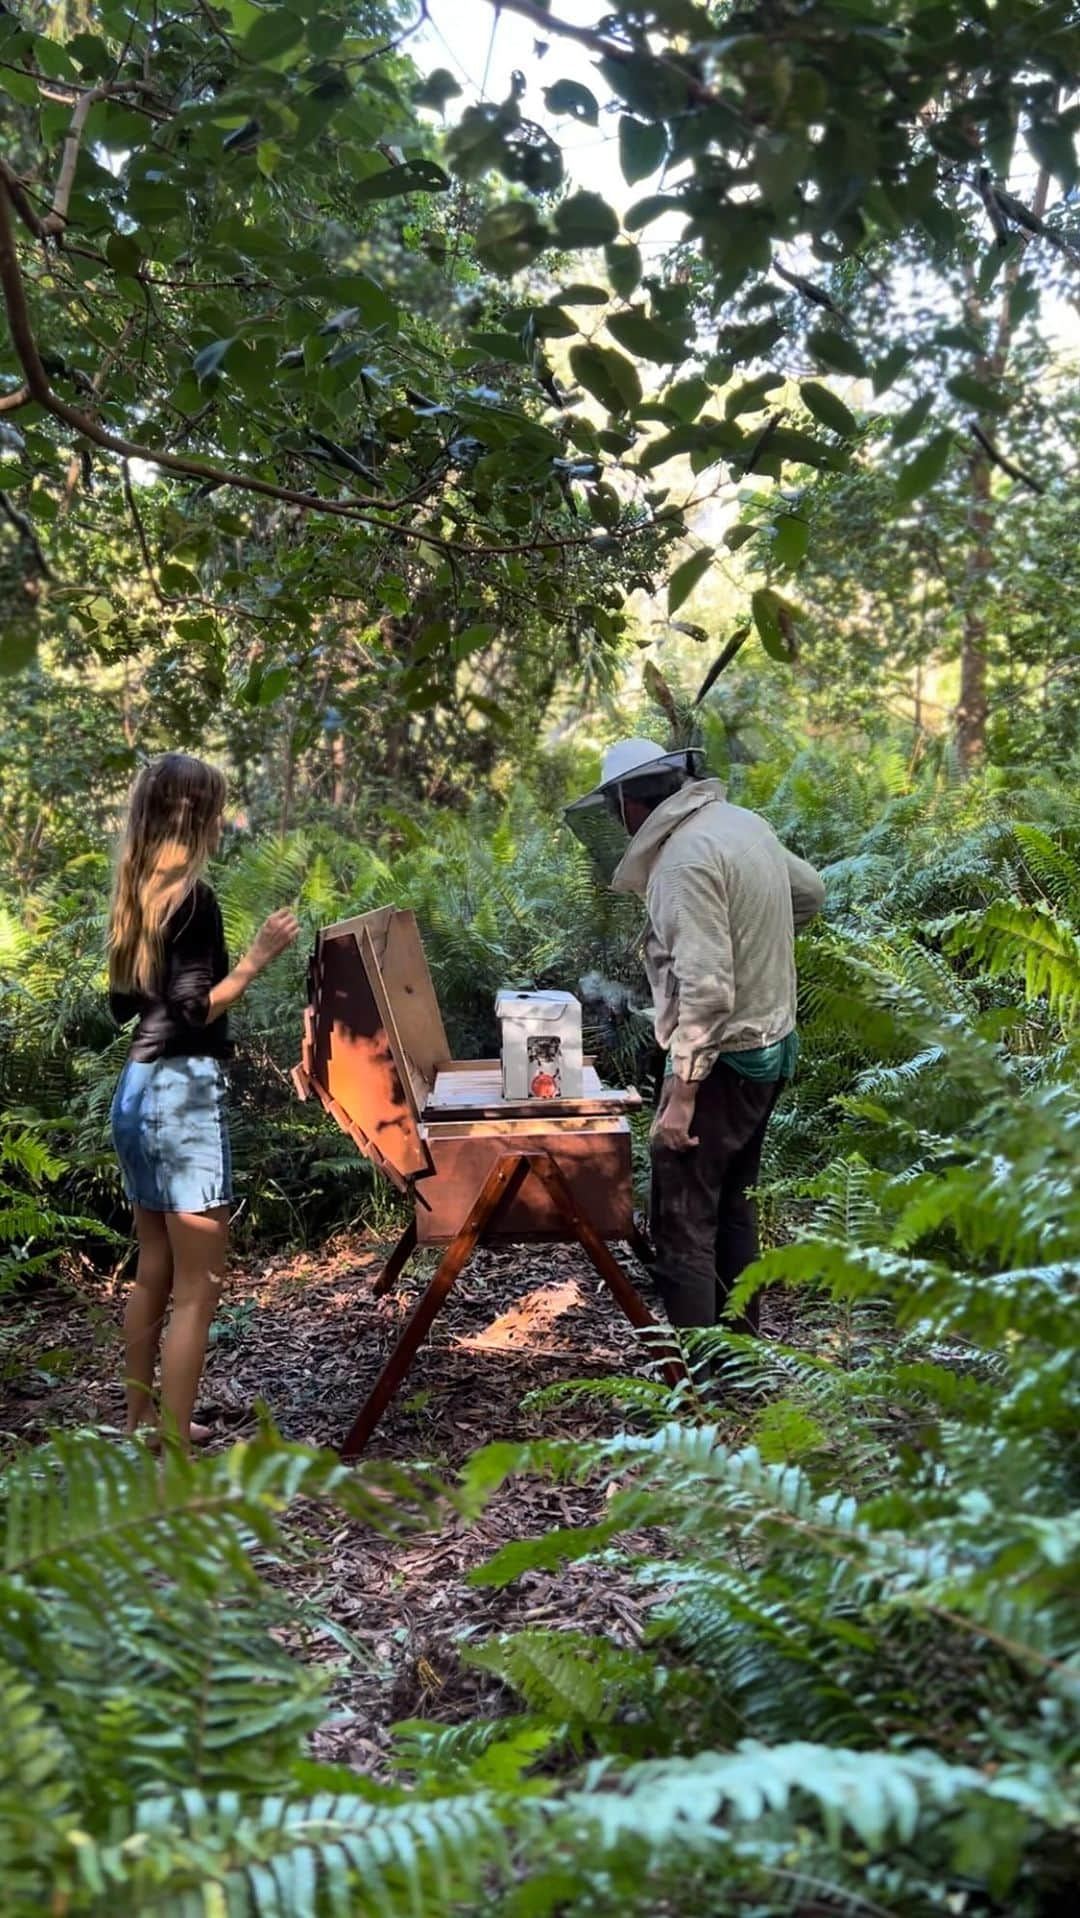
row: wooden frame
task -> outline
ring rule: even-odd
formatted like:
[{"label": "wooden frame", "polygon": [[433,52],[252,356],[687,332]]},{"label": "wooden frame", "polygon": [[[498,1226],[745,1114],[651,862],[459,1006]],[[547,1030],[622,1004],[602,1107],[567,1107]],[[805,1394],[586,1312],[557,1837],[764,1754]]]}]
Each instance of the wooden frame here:
[{"label": "wooden frame", "polygon": [[[638,1292],[575,1199],[551,1153],[522,1151],[505,1153],[489,1173],[468,1217],[446,1251],[360,1410],[338,1448],[344,1460],[359,1456],[406,1379],[418,1350],[473,1252],[489,1238],[501,1212],[511,1205],[527,1178],[534,1177],[545,1187],[567,1227],[567,1237],[579,1243],[630,1323],[640,1330],[658,1325]],[[415,1222],[410,1223],[386,1263],[374,1287],[376,1297],[386,1295],[403,1271],[417,1245]],[[669,1383],[676,1384],[686,1377],[681,1361],[673,1352],[662,1364]]]},{"label": "wooden frame", "polygon": [[[586,1059],[581,1099],[508,1101],[502,1097],[500,1062],[451,1060],[440,1009],[414,915],[388,907],[337,922],[319,933],[311,962],[301,1061],[292,1074],[300,1098],[315,1093],[329,1114],[385,1176],[414,1200],[414,1217],[385,1264],[375,1289],[379,1297],[397,1281],[418,1245],[445,1247],[439,1265],[340,1448],[346,1458],[359,1453],[399,1388],[424,1337],[474,1249],[483,1242],[541,1240],[579,1243],[630,1323],[643,1328],[656,1323],[608,1246],[619,1240],[644,1253],[633,1215],[631,1141],[627,1113],[642,1104],[638,1092],[603,1089],[592,1060]],[[664,1362],[670,1379],[684,1375],[673,1355]]]}]

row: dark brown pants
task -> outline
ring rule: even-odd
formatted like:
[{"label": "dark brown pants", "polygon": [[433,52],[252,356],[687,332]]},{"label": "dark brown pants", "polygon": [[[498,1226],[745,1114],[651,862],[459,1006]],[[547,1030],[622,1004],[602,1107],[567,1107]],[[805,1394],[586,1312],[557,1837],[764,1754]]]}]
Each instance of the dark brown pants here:
[{"label": "dark brown pants", "polygon": [[[757,1210],[747,1190],[756,1184],[767,1126],[783,1084],[748,1079],[719,1062],[699,1088],[691,1133],[700,1143],[685,1154],[654,1147],[650,1225],[656,1255],[655,1276],[669,1319],[677,1327],[710,1326],[718,1322],[735,1280],[758,1255]],[[758,1330],[758,1308],[756,1299],[737,1328]]]}]

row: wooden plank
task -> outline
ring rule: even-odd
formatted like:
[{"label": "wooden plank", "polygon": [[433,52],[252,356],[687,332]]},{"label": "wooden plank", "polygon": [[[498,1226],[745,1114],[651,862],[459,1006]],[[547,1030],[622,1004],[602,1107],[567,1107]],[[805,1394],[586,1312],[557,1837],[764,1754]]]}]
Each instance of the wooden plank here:
[{"label": "wooden plank", "polygon": [[635,1089],[613,1090],[603,1088],[594,1068],[586,1068],[584,1075],[585,1097],[571,1100],[505,1100],[501,1093],[501,1068],[497,1065],[462,1065],[455,1061],[449,1069],[439,1070],[432,1094],[423,1110],[424,1121],[437,1121],[444,1117],[466,1117],[480,1119],[509,1119],[514,1117],[558,1119],[574,1116],[608,1116],[641,1107],[641,1096]]},{"label": "wooden plank", "polygon": [[395,911],[386,932],[384,952],[381,961],[383,980],[407,1061],[423,1087],[422,1105],[435,1085],[438,1070],[448,1061],[450,1051],[440,1009],[414,914],[410,911]]},{"label": "wooden plank", "polygon": [[[423,1184],[424,1209],[416,1211],[419,1244],[447,1243],[458,1231],[492,1169],[509,1152],[525,1151],[553,1156],[582,1210],[590,1215],[603,1239],[627,1241],[633,1228],[631,1134],[624,1118],[588,1129],[561,1131],[536,1124],[509,1134],[504,1126],[430,1128],[427,1135],[436,1175]],[[497,1235],[504,1239],[559,1242],[571,1237],[549,1190],[532,1179],[500,1214]]]},{"label": "wooden plank", "polygon": [[400,1184],[430,1171],[427,1149],[420,1137],[417,1111],[411,1088],[403,1078],[385,1018],[364,965],[355,931],[332,937],[320,933],[313,982],[315,1001],[310,1064],[305,1060],[308,1077],[329,1111],[365,1152]]}]

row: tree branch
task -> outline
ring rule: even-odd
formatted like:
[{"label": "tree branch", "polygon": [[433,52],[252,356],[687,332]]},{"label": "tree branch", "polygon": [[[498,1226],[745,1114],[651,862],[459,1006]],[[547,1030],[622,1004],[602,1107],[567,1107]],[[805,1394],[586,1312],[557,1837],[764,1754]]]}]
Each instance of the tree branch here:
[{"label": "tree branch", "polygon": [[992,463],[1012,478],[1021,483],[1037,494],[1042,494],[1046,491],[1043,484],[1001,453],[977,421],[970,421],[970,429],[974,437]]}]

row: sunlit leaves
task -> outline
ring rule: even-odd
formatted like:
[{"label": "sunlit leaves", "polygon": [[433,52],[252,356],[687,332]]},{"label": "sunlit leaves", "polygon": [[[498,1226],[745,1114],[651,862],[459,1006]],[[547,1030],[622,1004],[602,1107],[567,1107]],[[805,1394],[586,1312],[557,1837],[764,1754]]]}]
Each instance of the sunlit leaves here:
[{"label": "sunlit leaves", "polygon": [[669,617],[677,611],[709,569],[714,556],[712,548],[705,548],[692,554],[675,569],[669,581],[667,599],[667,610]]},{"label": "sunlit leaves", "polygon": [[396,166],[391,166],[370,175],[353,186],[352,192],[359,201],[390,199],[413,192],[440,193],[446,191],[450,184],[449,176],[434,161],[419,159]]},{"label": "sunlit leaves", "polygon": [[633,362],[617,351],[586,343],[573,347],[569,354],[571,369],[576,380],[611,413],[619,414],[638,404],[642,396],[641,381]]},{"label": "sunlit leaves", "polygon": [[614,315],[607,322],[608,330],[620,346],[636,357],[660,364],[677,362],[684,356],[686,349],[683,340],[668,328],[660,324],[640,308],[634,308]]},{"label": "sunlit leaves", "polygon": [[806,381],[800,384],[800,395],[808,409],[819,422],[844,437],[853,437],[858,431],[858,422],[846,405],[827,387],[818,382]]},{"label": "sunlit leaves", "polygon": [[753,620],[766,652],[779,663],[790,663],[797,655],[797,631],[798,611],[771,588],[765,587],[754,592],[751,603]]},{"label": "sunlit leaves", "polygon": [[246,34],[242,43],[244,56],[255,63],[272,62],[299,44],[304,36],[304,22],[285,5],[274,5],[264,9]]},{"label": "sunlit leaves", "polygon": [[807,550],[809,539],[809,527],[805,519],[793,514],[783,514],[775,522],[772,555],[778,564],[789,570],[794,570],[801,562]]}]

